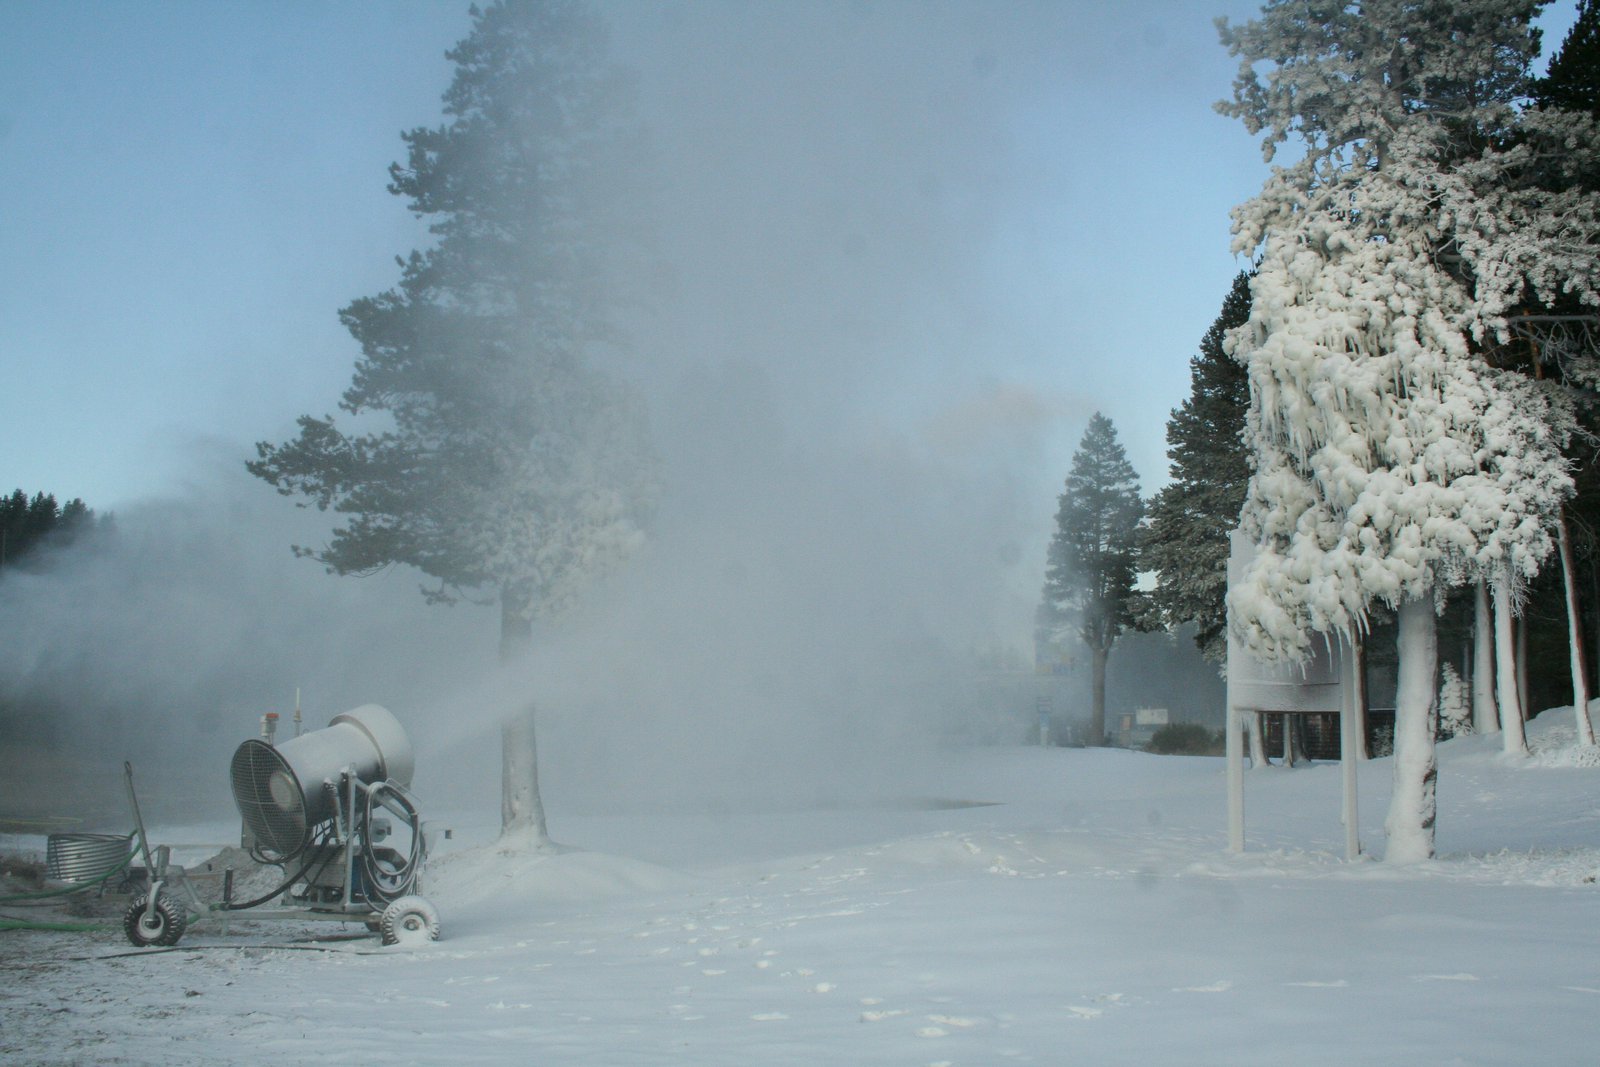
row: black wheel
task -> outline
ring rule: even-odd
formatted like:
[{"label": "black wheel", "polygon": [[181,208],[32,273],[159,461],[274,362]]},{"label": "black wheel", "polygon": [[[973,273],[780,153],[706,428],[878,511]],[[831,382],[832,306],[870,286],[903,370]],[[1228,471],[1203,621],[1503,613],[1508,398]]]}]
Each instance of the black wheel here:
[{"label": "black wheel", "polygon": [[130,942],[139,947],[159,946],[164,947],[175,945],[182,936],[186,928],[187,917],[183,910],[177,907],[164,895],[157,896],[154,909],[147,915],[149,908],[149,895],[140,895],[131,903],[124,916],[124,930]]},{"label": "black wheel", "polygon": [[437,940],[439,935],[439,921],[437,913],[432,904],[423,897],[412,895],[399,898],[385,908],[379,921],[381,937],[383,945],[418,945]]}]

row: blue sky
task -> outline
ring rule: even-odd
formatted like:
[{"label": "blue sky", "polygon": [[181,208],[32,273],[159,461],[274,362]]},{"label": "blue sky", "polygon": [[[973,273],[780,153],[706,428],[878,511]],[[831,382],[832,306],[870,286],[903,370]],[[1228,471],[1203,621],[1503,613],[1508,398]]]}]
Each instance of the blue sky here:
[{"label": "blue sky", "polygon": [[[1148,489],[1164,478],[1164,420],[1187,392],[1188,361],[1240,265],[1228,251],[1228,208],[1256,191],[1265,172],[1255,143],[1210,106],[1228,92],[1234,65],[1216,42],[1213,17],[1248,18],[1255,6],[1230,0],[922,5],[737,4],[704,2],[609,4],[619,58],[640,71],[641,103],[662,161],[657,186],[668,213],[663,253],[680,285],[636,346],[646,389],[669,391],[694,367],[752,369],[795,437],[879,430],[935,448],[995,448],[1047,513],[1089,413],[1101,408],[1114,420]],[[287,437],[298,414],[332,412],[358,352],[335,318],[341,305],[395,282],[394,258],[427,239],[385,185],[402,129],[434,123],[451,68],[442,53],[467,31],[466,3],[6,1],[0,21],[0,489],[48,490],[107,510],[242,472],[255,440]],[[1560,42],[1572,4],[1547,14],[1546,52]]]}]

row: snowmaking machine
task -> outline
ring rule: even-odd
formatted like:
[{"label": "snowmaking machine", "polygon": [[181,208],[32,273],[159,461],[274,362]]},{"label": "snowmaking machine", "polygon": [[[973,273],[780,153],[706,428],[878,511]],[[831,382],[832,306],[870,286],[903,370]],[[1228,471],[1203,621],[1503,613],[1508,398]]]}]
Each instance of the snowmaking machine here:
[{"label": "snowmaking machine", "polygon": [[362,922],[381,935],[384,944],[412,944],[438,938],[439,919],[431,903],[416,893],[417,876],[427,852],[423,826],[410,787],[414,757],[404,729],[388,710],[371,703],[334,717],[328,726],[275,744],[269,728],[260,739],[245,740],[235,751],[230,768],[231,789],[243,822],[242,843],[256,862],[283,874],[277,887],[251,900],[233,900],[233,871],[226,872],[221,902],[203,903],[181,868],[169,862],[169,849],[150,850],[128,772],[129,795],[150,881],[124,913],[124,931],[135,946],[176,945],[191,920],[248,911],[251,918]]}]

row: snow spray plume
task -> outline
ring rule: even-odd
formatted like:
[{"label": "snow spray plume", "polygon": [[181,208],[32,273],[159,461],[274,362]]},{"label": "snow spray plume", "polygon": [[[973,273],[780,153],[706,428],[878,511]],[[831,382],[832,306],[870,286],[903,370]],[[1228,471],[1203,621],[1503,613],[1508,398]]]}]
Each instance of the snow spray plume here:
[{"label": "snow spray plume", "polygon": [[158,819],[228,819],[233,811],[226,780],[229,755],[240,741],[257,734],[263,713],[281,714],[280,738],[288,736],[298,688],[307,729],[320,728],[335,714],[365,702],[385,703],[408,725],[430,708],[434,692],[473,667],[476,649],[489,643],[471,633],[471,616],[428,610],[417,595],[414,575],[393,574],[362,581],[332,581],[287,550],[316,516],[290,509],[234,468],[241,446],[231,441],[215,448],[224,470],[179,498],[141,501],[117,509],[114,532],[60,555],[48,570],[8,573],[0,583],[0,607],[9,623],[0,650],[0,713],[5,716],[0,814],[14,818],[78,818],[105,830],[127,829],[120,764],[133,761],[143,802]]},{"label": "snow spray plume", "polygon": [[[976,651],[1003,630],[1010,613],[1027,619],[1027,602],[1006,603],[1012,501],[1005,486],[959,475],[918,456],[862,443],[790,446],[768,440],[728,449],[718,469],[695,468],[695,484],[669,487],[652,547],[563,625],[546,630],[530,658],[507,671],[499,687],[481,688],[462,698],[484,718],[530,693],[539,704],[542,777],[552,811],[670,803],[789,806],[856,798],[883,789],[884,758],[901,748],[954,737],[1021,740],[1022,724],[1001,722],[976,689]],[[456,733],[471,707],[432,720]]]},{"label": "snow spray plume", "polygon": [[[874,788],[887,751],[955,736],[1020,742],[1036,709],[999,708],[978,687],[978,652],[1000,649],[1026,668],[1059,463],[1097,398],[1057,396],[987,378],[981,369],[992,345],[1027,344],[1005,320],[990,273],[997,230],[1042,191],[1018,132],[1019,118],[1053,92],[1066,54],[1097,70],[1108,63],[1078,12],[1041,4],[997,11],[981,4],[606,5],[616,59],[634,70],[653,160],[644,182],[652,200],[650,267],[637,286],[651,295],[631,323],[632,347],[617,366],[647,397],[663,482],[649,547],[567,619],[543,627],[532,655],[489,688],[470,690],[435,720],[474,765],[492,769],[496,720],[531,699],[539,707],[540,779],[553,815],[570,805],[716,801],[790,804]],[[492,783],[479,774],[481,802],[492,804]],[[458,737],[470,722],[481,747]]]}]

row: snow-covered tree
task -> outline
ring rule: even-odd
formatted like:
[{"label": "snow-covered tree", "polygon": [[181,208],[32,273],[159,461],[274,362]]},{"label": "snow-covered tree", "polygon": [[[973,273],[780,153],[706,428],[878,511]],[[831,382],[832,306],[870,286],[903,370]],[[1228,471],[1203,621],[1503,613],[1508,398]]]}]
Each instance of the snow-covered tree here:
[{"label": "snow-covered tree", "polygon": [[1137,477],[1109,419],[1098,412],[1094,414],[1074,456],[1059,503],[1055,532],[1049,547],[1042,616],[1052,628],[1074,634],[1090,648],[1092,667],[1092,700],[1089,745],[1102,745],[1105,739],[1106,662],[1117,637],[1133,623],[1136,613],[1135,579],[1143,505]]},{"label": "snow-covered tree", "polygon": [[[1529,343],[1533,372],[1540,373],[1552,365],[1568,389],[1585,432],[1574,435],[1580,448],[1576,498],[1569,506],[1559,530],[1576,729],[1580,743],[1595,745],[1595,733],[1588,709],[1588,666],[1584,652],[1574,529],[1593,531],[1600,522],[1600,483],[1596,479],[1596,454],[1600,447],[1600,314],[1569,292],[1557,307],[1544,307],[1536,299],[1511,319]],[[1582,0],[1575,22],[1534,89],[1538,108],[1548,112],[1569,112],[1600,120],[1600,0]],[[1558,179],[1558,184],[1593,192],[1600,189],[1600,162],[1591,153],[1589,165]],[[1583,138],[1582,128],[1574,130],[1575,137]],[[1588,538],[1593,556],[1593,534]]]},{"label": "snow-covered tree", "polygon": [[1441,735],[1452,737],[1472,733],[1472,714],[1470,700],[1466,685],[1453,665],[1445,662],[1440,669],[1441,678],[1438,698]]},{"label": "snow-covered tree", "polygon": [[1397,610],[1400,660],[1388,859],[1425,859],[1433,854],[1437,650],[1433,614],[1443,589],[1486,577],[1504,603],[1514,599],[1552,550],[1551,525],[1571,487],[1546,396],[1522,376],[1492,367],[1481,347],[1508,337],[1506,314],[1523,294],[1568,291],[1586,261],[1558,220],[1570,208],[1586,219],[1591,206],[1506,183],[1532,165],[1516,135],[1537,35],[1528,23],[1538,6],[1517,0],[1373,0],[1319,4],[1271,0],[1258,19],[1238,27],[1220,23],[1223,41],[1242,63],[1232,100],[1218,106],[1265,136],[1266,157],[1292,138],[1305,150],[1301,159],[1273,171],[1260,194],[1234,211],[1235,251],[1259,255],[1251,318],[1228,342],[1249,373],[1252,403],[1247,422],[1254,462],[1243,526],[1261,545],[1256,561],[1229,597],[1241,638],[1252,652],[1270,658],[1303,658],[1318,632],[1353,637],[1365,632],[1369,605],[1378,600]]},{"label": "snow-covered tree", "polygon": [[1237,524],[1250,472],[1242,433],[1250,395],[1243,367],[1224,352],[1226,333],[1248,321],[1250,307],[1249,274],[1241,272],[1235,279],[1218,316],[1201,340],[1198,354],[1191,359],[1191,394],[1169,418],[1167,429],[1170,482],[1157,492],[1149,506],[1149,523],[1143,547],[1142,567],[1157,574],[1151,602],[1160,624],[1171,628],[1192,621],[1196,626],[1196,643],[1208,659],[1220,662],[1226,657],[1226,604],[1229,534]]},{"label": "snow-covered tree", "polygon": [[[398,287],[351,303],[340,317],[362,348],[351,385],[339,403],[357,425],[341,429],[332,416],[300,418],[300,436],[283,444],[262,443],[249,469],[285,494],[300,494],[346,518],[325,547],[296,550],[339,574],[365,574],[396,563],[414,566],[434,581],[423,593],[437,603],[464,597],[499,603],[503,654],[509,657],[530,639],[534,621],[567,606],[595,574],[635,549],[650,485],[642,424],[629,393],[587,359],[589,346],[615,339],[590,196],[605,183],[610,153],[628,131],[626,96],[605,57],[606,28],[590,10],[571,0],[501,0],[473,13],[473,31],[446,55],[457,65],[443,102],[448,124],[406,132],[407,162],[392,165],[390,190],[429,222],[437,243],[402,260]],[[530,701],[504,727],[503,828],[545,839]]]}]

